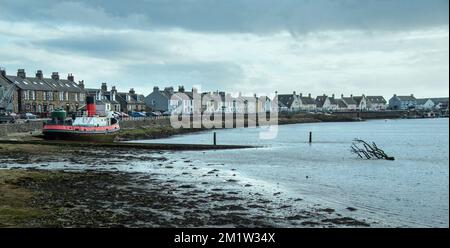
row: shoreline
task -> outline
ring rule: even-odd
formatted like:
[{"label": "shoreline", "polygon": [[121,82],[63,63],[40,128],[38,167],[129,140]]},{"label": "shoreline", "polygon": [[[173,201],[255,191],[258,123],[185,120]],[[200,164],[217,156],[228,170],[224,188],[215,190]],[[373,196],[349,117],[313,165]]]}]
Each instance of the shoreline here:
[{"label": "shoreline", "polygon": [[[225,171],[208,168],[200,168],[190,161],[172,161],[164,153],[156,151],[142,155],[138,150],[125,152],[119,150],[102,148],[84,150],[71,147],[56,148],[51,146],[21,145],[11,145],[0,144],[0,194],[4,200],[0,204],[0,227],[7,227],[369,227],[369,223],[354,219],[325,206],[307,206],[302,199],[280,199],[278,193],[267,195],[233,176],[236,171]],[[147,164],[153,168],[149,172],[123,171],[123,168],[131,167],[141,163]]]}]

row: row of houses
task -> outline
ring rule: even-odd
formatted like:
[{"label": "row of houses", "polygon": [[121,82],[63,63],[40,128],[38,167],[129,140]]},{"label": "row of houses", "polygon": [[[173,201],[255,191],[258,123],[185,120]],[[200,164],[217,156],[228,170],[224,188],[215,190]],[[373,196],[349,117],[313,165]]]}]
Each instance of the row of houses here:
[{"label": "row of houses", "polygon": [[[89,89],[84,87],[84,81],[75,82],[74,74],[68,74],[67,78],[61,78],[58,72],[53,72],[49,78],[44,77],[42,70],[38,70],[33,76],[27,75],[24,69],[19,69],[16,75],[8,75],[4,69],[0,69],[0,102],[7,102],[5,109],[7,112],[22,113],[32,113],[41,116],[45,116],[54,109],[63,109],[69,112],[76,112],[82,110],[85,106],[86,96],[94,96],[97,102],[97,106],[100,112],[115,111],[127,112],[134,111],[142,111],[145,109],[144,96],[138,94],[132,89],[128,92],[118,92],[114,86],[109,91],[104,83],[100,89]],[[9,95],[9,101],[6,97],[6,92],[11,89],[13,93]]]},{"label": "row of houses", "polygon": [[[343,95],[338,99],[334,94],[331,96],[324,95],[313,98],[310,94],[306,95],[293,93],[291,94],[281,94],[275,93],[275,98],[271,99],[266,96],[259,96],[254,95],[250,97],[241,95],[234,97],[224,92],[208,92],[200,93],[194,88],[190,92],[185,91],[184,87],[180,86],[177,92],[173,87],[167,87],[162,90],[158,87],[154,87],[153,92],[145,98],[145,102],[148,108],[152,109],[153,111],[170,112],[177,110],[184,113],[191,113],[198,109],[203,112],[242,113],[279,111],[277,112],[296,112],[305,111],[309,112],[320,111],[361,111],[365,110],[376,111],[385,111],[388,107],[387,102],[383,96],[355,96],[351,95],[347,97]],[[194,98],[197,94],[197,99]]]},{"label": "row of houses", "polygon": [[416,98],[413,94],[406,96],[399,96],[395,94],[389,101],[389,105],[390,109],[395,110],[410,110],[408,109],[425,110],[430,111],[434,110],[439,111],[448,110],[449,99],[448,97],[434,98]]},{"label": "row of houses", "polygon": [[146,96],[139,94],[132,88],[127,92],[119,92],[114,85],[110,89],[106,83],[102,83],[100,88],[85,88],[84,81],[75,82],[74,76],[70,74],[65,78],[60,78],[59,72],[53,72],[49,78],[44,77],[43,72],[39,69],[34,76],[27,76],[25,70],[19,69],[16,75],[8,75],[4,69],[0,69],[0,103],[5,101],[7,89],[13,89],[9,95],[11,99],[6,111],[18,113],[28,112],[44,116],[54,109],[64,109],[70,113],[84,109],[86,96],[95,96],[98,114],[102,114],[112,111],[129,113],[136,111],[157,111],[171,113],[175,112],[186,113],[206,112],[213,113],[243,113],[266,112],[304,112],[367,111],[404,110],[412,109],[431,110],[448,110],[448,98],[432,98],[416,99],[414,95],[402,96],[395,95],[387,102],[383,96],[350,95],[346,96],[342,95],[338,98],[334,94],[330,96],[326,94],[314,97],[309,94],[305,95],[301,93],[279,94],[275,91],[275,97],[261,96],[244,96],[240,94],[234,97],[230,94],[222,91],[208,92],[199,92],[194,87],[189,91],[185,90],[184,86],[179,86],[176,92],[173,87],[160,88],[155,86],[150,94]]}]

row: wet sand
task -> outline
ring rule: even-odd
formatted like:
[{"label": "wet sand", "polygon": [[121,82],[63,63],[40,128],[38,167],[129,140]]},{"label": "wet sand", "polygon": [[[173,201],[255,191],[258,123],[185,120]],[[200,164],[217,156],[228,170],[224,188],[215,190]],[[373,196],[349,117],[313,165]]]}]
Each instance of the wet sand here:
[{"label": "wet sand", "polygon": [[[277,192],[272,195],[263,194],[250,184],[235,179],[232,174],[226,174],[216,169],[201,168],[189,161],[181,161],[174,163],[161,152],[143,152],[139,149],[128,151],[102,148],[86,150],[64,147],[59,148],[43,146],[24,145],[8,146],[0,143],[0,195],[7,196],[7,201],[0,202],[0,226],[33,227],[368,227],[369,223],[354,219],[325,206],[310,206],[303,203],[305,199],[283,199],[283,192]],[[132,167],[135,162],[151,163],[162,169],[152,173],[130,172],[120,171],[116,167],[126,165]],[[64,169],[48,169],[52,163],[60,163]],[[203,171],[200,176],[194,176],[193,172]],[[74,171],[74,165],[79,165],[79,170]],[[358,209],[348,209],[349,213]],[[104,169],[107,164],[108,171]]]}]

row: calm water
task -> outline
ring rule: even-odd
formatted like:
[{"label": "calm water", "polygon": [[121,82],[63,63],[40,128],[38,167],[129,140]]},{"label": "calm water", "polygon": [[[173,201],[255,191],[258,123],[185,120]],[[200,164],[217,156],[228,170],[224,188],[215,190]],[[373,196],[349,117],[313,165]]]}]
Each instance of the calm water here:
[{"label": "calm water", "polygon": [[[387,120],[347,123],[324,123],[288,125],[280,126],[277,138],[270,140],[259,140],[260,129],[239,129],[217,130],[218,144],[239,144],[262,145],[263,148],[239,150],[196,152],[179,152],[171,154],[172,158],[188,158],[199,164],[217,164],[223,169],[236,169],[241,177],[258,182],[262,185],[282,190],[288,197],[301,197],[315,203],[328,206],[342,211],[349,207],[357,208],[353,215],[360,218],[368,218],[382,225],[394,226],[449,227],[449,119],[418,119],[416,120]],[[353,138],[359,138],[369,141],[374,141],[390,155],[395,157],[396,161],[371,161],[359,159],[349,151]],[[209,144],[213,141],[211,131],[189,135],[179,136],[156,141],[163,143],[184,143]],[[307,144],[309,130],[313,132],[313,144]]]}]

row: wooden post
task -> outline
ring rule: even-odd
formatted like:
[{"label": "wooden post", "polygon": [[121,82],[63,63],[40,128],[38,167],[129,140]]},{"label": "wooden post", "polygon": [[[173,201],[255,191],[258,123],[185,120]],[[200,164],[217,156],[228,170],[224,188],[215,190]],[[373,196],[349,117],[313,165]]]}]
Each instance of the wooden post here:
[{"label": "wooden post", "polygon": [[213,144],[216,145],[216,132],[214,132],[213,135]]},{"label": "wooden post", "polygon": [[312,133],[310,130],[309,135],[309,143],[312,143]]}]

